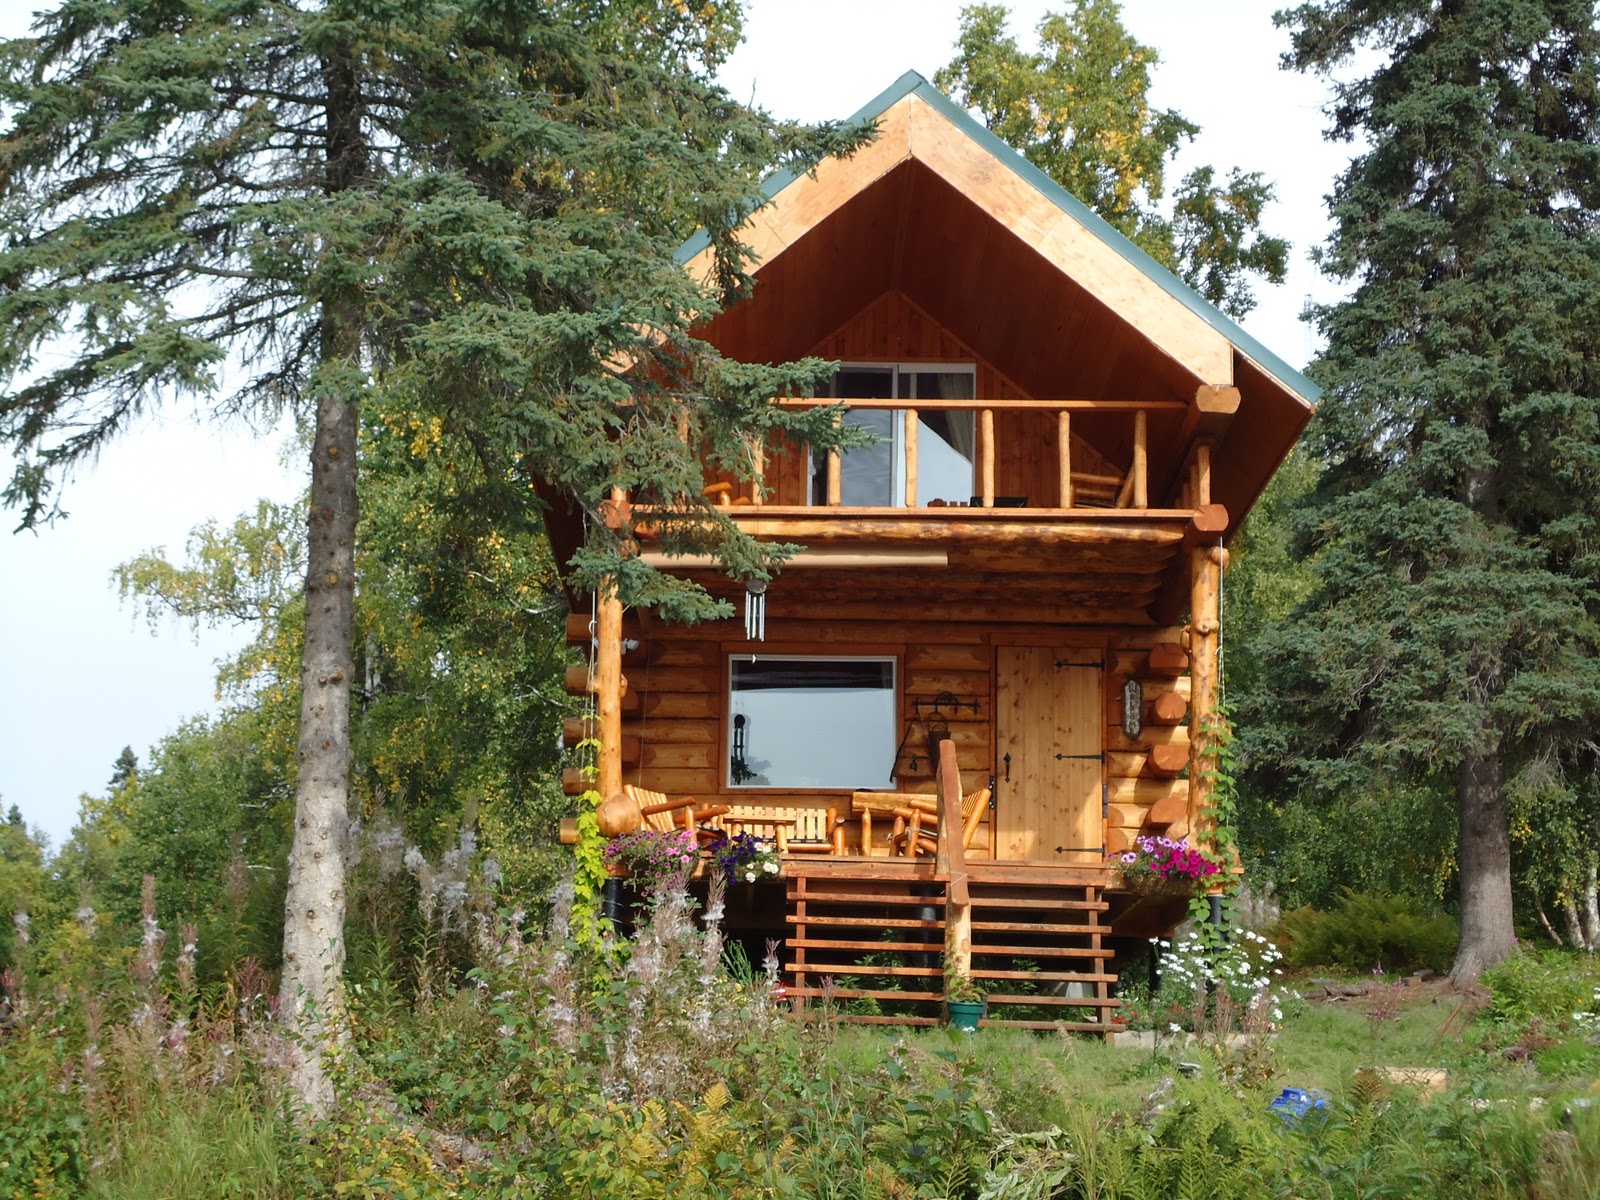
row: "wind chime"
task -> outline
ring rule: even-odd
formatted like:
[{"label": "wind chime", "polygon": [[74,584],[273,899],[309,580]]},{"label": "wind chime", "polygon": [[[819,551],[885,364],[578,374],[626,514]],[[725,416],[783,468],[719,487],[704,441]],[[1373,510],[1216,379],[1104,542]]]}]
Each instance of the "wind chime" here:
[{"label": "wind chime", "polygon": [[764,641],[766,617],[766,600],[767,582],[757,579],[752,579],[746,582],[744,621],[747,640]]}]

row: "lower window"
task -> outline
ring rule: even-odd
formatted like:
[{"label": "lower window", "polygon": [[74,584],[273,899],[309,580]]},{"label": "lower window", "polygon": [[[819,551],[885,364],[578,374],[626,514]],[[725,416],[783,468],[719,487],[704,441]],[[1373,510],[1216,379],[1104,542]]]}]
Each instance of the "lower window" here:
[{"label": "lower window", "polygon": [[833,788],[884,787],[891,781],[895,745],[896,713],[895,659],[891,658],[823,658],[759,655],[730,659],[729,785],[734,787]]}]

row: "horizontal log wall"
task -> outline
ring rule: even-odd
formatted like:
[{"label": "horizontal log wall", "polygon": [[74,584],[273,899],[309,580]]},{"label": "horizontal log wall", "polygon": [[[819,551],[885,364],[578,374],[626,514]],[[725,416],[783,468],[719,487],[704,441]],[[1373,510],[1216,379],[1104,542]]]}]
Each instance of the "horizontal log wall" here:
[{"label": "horizontal log wall", "polygon": [[[748,643],[735,620],[683,627],[651,620],[641,633],[640,659],[626,669],[631,707],[622,726],[629,751],[622,778],[654,790],[733,805],[740,811],[793,820],[796,839],[827,839],[826,810],[849,810],[848,791],[787,791],[728,787],[727,663],[730,653],[881,654],[899,662],[901,747],[893,786],[905,791],[933,793],[933,772],[926,733],[936,723],[947,727],[958,752],[964,792],[977,791],[994,775],[994,649],[1002,644],[1091,645],[1106,648],[1105,763],[1108,802],[1107,848],[1121,849],[1148,824],[1152,809],[1175,796],[1187,797],[1187,780],[1154,774],[1148,761],[1151,746],[1187,746],[1185,724],[1158,725],[1149,720],[1162,693],[1188,699],[1188,677],[1149,674],[1150,647],[1179,642],[1180,629],[1069,628],[939,621],[841,620],[789,613],[773,598],[765,644]],[[1121,689],[1130,675],[1143,683],[1147,721],[1139,738],[1129,739],[1121,728]],[[974,840],[973,855],[982,858],[991,853],[987,823]],[[945,692],[958,700],[935,711],[935,700]],[[846,830],[849,848],[856,849],[857,829],[852,823]],[[886,778],[868,785],[891,787]]]},{"label": "horizontal log wall", "polygon": [[[1169,663],[1184,634],[1181,629],[1162,629],[1155,636],[1123,641],[1109,656],[1106,683],[1107,818],[1106,849],[1113,853],[1127,849],[1141,832],[1183,836],[1188,830],[1181,820],[1169,824],[1171,817],[1185,811],[1190,790],[1187,778],[1160,775],[1149,761],[1151,748],[1157,745],[1187,747],[1189,739],[1186,722],[1163,723],[1156,711],[1163,697],[1180,699],[1186,712],[1190,688],[1188,675],[1170,676],[1166,666],[1151,667],[1151,649],[1158,644]],[[1137,738],[1129,738],[1122,727],[1122,691],[1130,677],[1139,681],[1143,692],[1143,728]]]}]

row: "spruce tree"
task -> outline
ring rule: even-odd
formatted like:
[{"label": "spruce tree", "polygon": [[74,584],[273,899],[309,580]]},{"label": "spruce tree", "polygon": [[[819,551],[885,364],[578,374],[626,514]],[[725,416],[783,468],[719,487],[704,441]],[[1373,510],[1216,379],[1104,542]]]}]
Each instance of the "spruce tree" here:
[{"label": "spruce tree", "polygon": [[[527,505],[537,478],[591,513],[617,485],[641,498],[697,504],[702,482],[696,451],[733,463],[748,455],[743,429],[777,427],[821,446],[837,440],[827,411],[783,411],[765,400],[821,378],[821,364],[758,368],[720,362],[689,330],[746,280],[732,231],[760,200],[757,179],[774,164],[800,168],[860,136],[782,126],[732,101],[709,77],[740,34],[735,0],[510,0],[64,0],[29,37],[0,44],[0,101],[6,114],[0,169],[0,436],[18,463],[3,496],[31,527],[54,515],[56,483],[149,409],[179,401],[210,411],[275,412],[291,405],[312,432],[296,811],[286,910],[282,1012],[310,1051],[294,1083],[313,1110],[330,1098],[320,1053],[337,1026],[344,904],[359,420],[376,399],[408,405],[469,441],[490,475]],[[660,580],[625,552],[630,532],[599,522],[577,565],[581,582],[614,573],[626,598],[704,614],[704,598]],[[743,574],[759,573],[772,559],[703,504],[698,518],[672,525],[668,546],[716,552]],[[717,276],[703,285],[679,270],[671,251],[697,225],[717,247]]]},{"label": "spruce tree", "polygon": [[113,790],[139,775],[139,766],[137,756],[129,745],[125,745],[115,761],[113,772],[108,784]]},{"label": "spruce tree", "polygon": [[1595,627],[1600,537],[1600,40],[1589,0],[1324,0],[1279,15],[1292,32],[1291,65],[1328,74],[1335,84],[1331,134],[1359,147],[1329,200],[1336,228],[1320,259],[1325,271],[1354,285],[1349,299],[1315,314],[1328,346],[1311,371],[1326,392],[1312,437],[1327,466],[1303,520],[1317,581],[1317,593],[1277,638],[1281,751],[1334,799],[1394,778],[1444,783],[1456,798],[1462,940],[1452,974],[1467,981],[1514,949],[1508,795],[1514,784],[1558,766],[1600,710],[1600,642]]}]

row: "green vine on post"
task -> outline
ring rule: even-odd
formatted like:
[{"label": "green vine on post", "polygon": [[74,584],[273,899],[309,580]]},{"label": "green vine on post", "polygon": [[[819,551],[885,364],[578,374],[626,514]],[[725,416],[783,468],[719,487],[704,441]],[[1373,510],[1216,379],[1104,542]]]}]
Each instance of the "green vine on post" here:
[{"label": "green vine on post", "polygon": [[[1237,827],[1238,806],[1237,751],[1229,707],[1225,703],[1201,717],[1200,731],[1206,750],[1201,778],[1207,785],[1207,806],[1204,817],[1212,821],[1202,851],[1220,868],[1217,876],[1222,897],[1224,927],[1231,923],[1232,902],[1239,885]],[[1191,900],[1189,917],[1203,929],[1211,917],[1210,897],[1201,893]]]},{"label": "green vine on post", "polygon": [[[597,811],[604,798],[595,787],[591,786],[578,796],[577,841],[575,848],[574,897],[572,912],[572,935],[581,945],[598,946],[602,941],[602,892],[607,876],[603,858],[605,840],[600,833]],[[579,742],[576,749],[588,759],[579,770],[591,782],[598,774],[594,753],[599,747],[599,739],[587,738]]]}]

